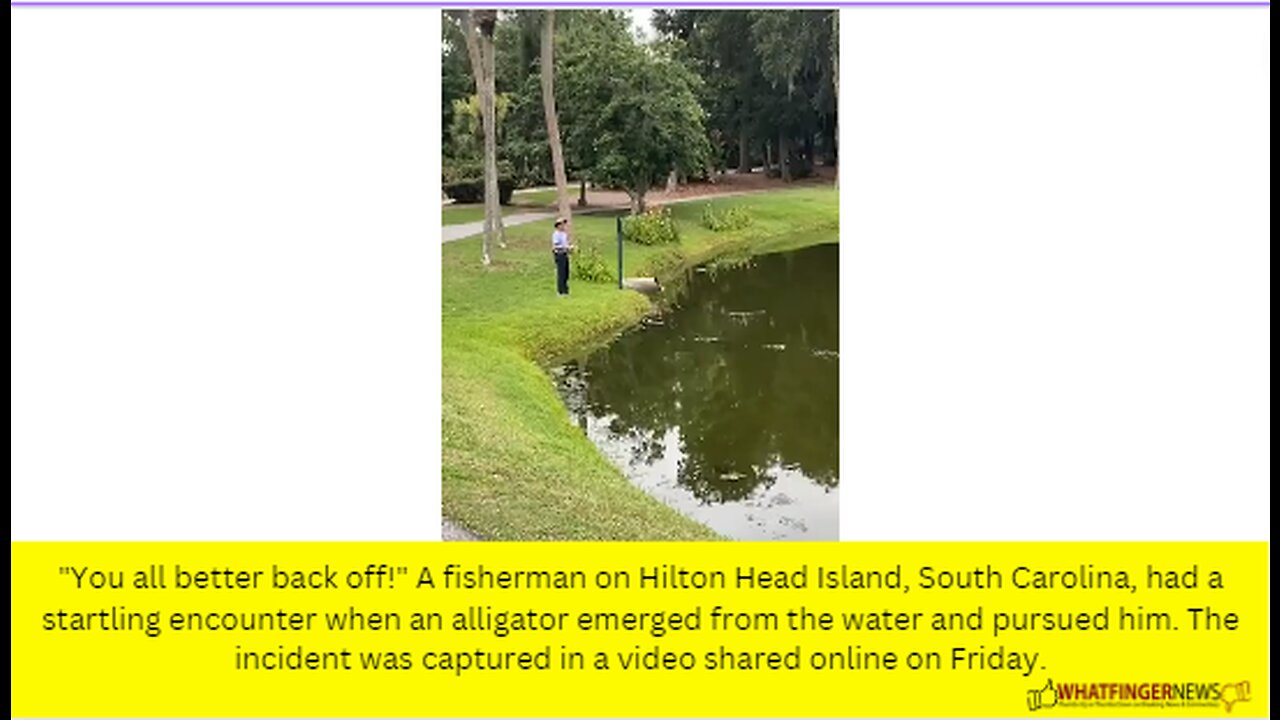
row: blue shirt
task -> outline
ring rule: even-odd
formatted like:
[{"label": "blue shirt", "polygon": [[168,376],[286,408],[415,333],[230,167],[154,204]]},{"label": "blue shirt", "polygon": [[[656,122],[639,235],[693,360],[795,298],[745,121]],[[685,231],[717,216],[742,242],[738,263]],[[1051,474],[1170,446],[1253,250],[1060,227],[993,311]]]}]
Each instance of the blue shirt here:
[{"label": "blue shirt", "polygon": [[553,251],[567,251],[569,247],[569,241],[567,233],[557,229],[552,236],[552,243]]}]

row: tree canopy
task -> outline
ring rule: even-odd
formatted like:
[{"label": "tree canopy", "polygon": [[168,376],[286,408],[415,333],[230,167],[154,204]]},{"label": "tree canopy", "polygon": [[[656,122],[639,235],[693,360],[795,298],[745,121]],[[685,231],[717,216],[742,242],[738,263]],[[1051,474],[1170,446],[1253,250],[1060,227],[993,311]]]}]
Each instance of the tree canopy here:
[{"label": "tree canopy", "polygon": [[[651,20],[656,37],[648,41],[635,32],[628,14],[617,10],[557,11],[554,29],[555,99],[568,176],[630,193],[634,209],[642,209],[644,194],[674,171],[693,179],[730,168],[749,173],[754,168],[789,179],[811,173],[815,165],[836,163],[835,11],[761,10],[655,10]],[[499,159],[517,185],[547,185],[554,179],[539,75],[544,11],[499,11],[495,32]],[[457,22],[445,22],[442,95],[445,163],[476,162],[477,137],[463,137],[477,125],[468,57]]]}]

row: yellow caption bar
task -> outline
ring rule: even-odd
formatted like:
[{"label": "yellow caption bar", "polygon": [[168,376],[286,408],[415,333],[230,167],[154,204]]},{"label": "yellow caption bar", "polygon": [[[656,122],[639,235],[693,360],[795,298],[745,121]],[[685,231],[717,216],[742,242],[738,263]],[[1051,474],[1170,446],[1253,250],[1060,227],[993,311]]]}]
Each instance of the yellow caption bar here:
[{"label": "yellow caption bar", "polygon": [[28,717],[405,717],[409,716],[952,717],[1113,717],[1132,716],[1257,717],[1269,715],[1269,543],[632,543],[12,543],[12,715]]}]

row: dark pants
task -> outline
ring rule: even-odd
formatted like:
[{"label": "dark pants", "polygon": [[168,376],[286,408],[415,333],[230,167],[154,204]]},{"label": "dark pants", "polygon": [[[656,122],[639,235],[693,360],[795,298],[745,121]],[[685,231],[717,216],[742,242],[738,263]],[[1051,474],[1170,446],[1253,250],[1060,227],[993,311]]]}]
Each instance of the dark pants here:
[{"label": "dark pants", "polygon": [[569,257],[567,252],[553,252],[556,267],[557,287],[558,294],[565,295],[569,294],[568,280],[569,282]]}]

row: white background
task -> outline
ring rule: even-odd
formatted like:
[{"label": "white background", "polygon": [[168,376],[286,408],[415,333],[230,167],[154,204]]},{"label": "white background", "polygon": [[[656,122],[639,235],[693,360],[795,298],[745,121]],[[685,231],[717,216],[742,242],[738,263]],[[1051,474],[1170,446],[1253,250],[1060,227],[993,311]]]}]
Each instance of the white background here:
[{"label": "white background", "polygon": [[[1264,9],[856,9],[842,13],[842,536],[847,539],[1269,538],[1269,12]],[[12,532],[15,539],[434,539],[439,537],[438,12],[418,9],[12,10]]]},{"label": "white background", "polygon": [[425,539],[439,538],[439,254],[434,233],[438,227],[439,14],[422,9],[92,9],[13,9],[12,24],[13,537],[21,539]]},{"label": "white background", "polygon": [[1269,12],[1265,9],[947,9],[846,10],[842,15],[842,428],[842,539],[1269,539],[1269,157]]}]

